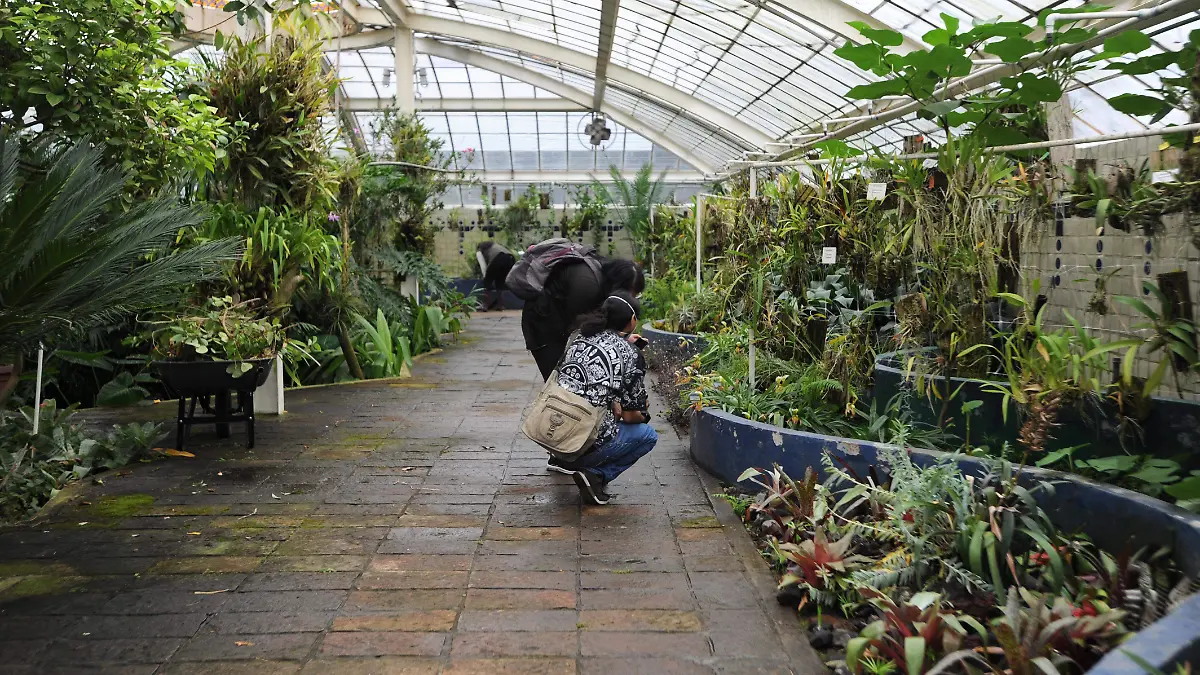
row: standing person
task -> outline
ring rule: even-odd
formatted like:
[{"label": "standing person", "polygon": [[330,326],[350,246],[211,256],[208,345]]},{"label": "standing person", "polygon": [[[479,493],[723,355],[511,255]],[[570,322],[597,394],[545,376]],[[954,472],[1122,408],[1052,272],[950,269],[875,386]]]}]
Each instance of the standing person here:
[{"label": "standing person", "polygon": [[484,305],[481,311],[489,311],[494,307],[498,309],[503,309],[503,293],[507,288],[505,280],[516,261],[515,257],[507,248],[490,239],[477,244],[476,257],[483,277],[484,297]]},{"label": "standing person", "polygon": [[570,333],[580,316],[594,311],[610,295],[620,290],[634,298],[644,290],[645,280],[641,267],[627,259],[609,259],[603,261],[598,275],[587,265],[579,261],[555,267],[546,281],[543,293],[534,300],[526,301],[522,314],[522,332],[528,349],[533,356],[544,380],[548,378],[565,351]]},{"label": "standing person", "polygon": [[609,502],[606,486],[654,448],[658,433],[649,425],[648,398],[644,380],[646,368],[642,352],[635,345],[638,301],[627,291],[615,291],[602,301],[598,309],[580,319],[578,335],[568,347],[558,370],[557,383],[564,389],[585,398],[594,406],[605,411],[594,445],[577,462],[566,464],[552,457],[547,469],[572,475],[585,502],[602,505]]}]

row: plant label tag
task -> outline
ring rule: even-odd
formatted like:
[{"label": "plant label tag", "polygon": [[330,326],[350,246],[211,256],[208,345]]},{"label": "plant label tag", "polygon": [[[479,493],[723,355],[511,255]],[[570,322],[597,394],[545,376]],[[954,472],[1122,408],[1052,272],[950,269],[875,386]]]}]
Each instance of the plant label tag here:
[{"label": "plant label tag", "polygon": [[1168,183],[1177,182],[1176,174],[1178,170],[1174,170],[1153,171],[1151,179],[1153,183]]},{"label": "plant label tag", "polygon": [[869,183],[867,189],[867,200],[880,201],[885,200],[887,184],[885,183]]},{"label": "plant label tag", "polygon": [[821,260],[822,264],[835,264],[837,259],[837,247],[823,247],[822,251]]}]

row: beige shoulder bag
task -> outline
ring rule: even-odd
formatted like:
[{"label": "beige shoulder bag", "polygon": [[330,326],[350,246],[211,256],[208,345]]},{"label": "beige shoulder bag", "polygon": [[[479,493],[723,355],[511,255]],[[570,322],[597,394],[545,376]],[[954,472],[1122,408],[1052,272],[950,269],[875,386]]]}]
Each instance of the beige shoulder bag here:
[{"label": "beige shoulder bag", "polygon": [[521,430],[528,438],[563,460],[571,461],[579,458],[593,445],[604,416],[604,409],[593,406],[586,398],[563,389],[558,383],[558,368],[552,373],[523,420]]}]

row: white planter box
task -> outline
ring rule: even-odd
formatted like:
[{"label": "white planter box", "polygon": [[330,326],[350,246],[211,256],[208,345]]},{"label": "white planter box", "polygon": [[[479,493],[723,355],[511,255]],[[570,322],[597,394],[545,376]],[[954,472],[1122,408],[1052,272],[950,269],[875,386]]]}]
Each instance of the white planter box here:
[{"label": "white planter box", "polygon": [[276,356],[272,364],[271,369],[264,384],[255,390],[254,401],[254,413],[259,414],[281,414],[285,413],[284,396],[284,374],[281,356]]}]

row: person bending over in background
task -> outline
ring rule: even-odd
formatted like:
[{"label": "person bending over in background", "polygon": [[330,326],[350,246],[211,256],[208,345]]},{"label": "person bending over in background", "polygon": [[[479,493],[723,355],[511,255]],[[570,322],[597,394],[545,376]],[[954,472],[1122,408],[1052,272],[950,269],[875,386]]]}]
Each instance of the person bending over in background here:
[{"label": "person bending over in background", "polygon": [[547,469],[572,475],[585,503],[608,504],[607,485],[653,449],[657,441],[657,432],[649,425],[648,398],[644,380],[646,369],[643,353],[634,345],[638,337],[636,333],[638,300],[626,291],[615,291],[604,299],[597,310],[581,318],[578,336],[568,346],[558,373],[558,384],[566,390],[586,398],[591,404],[606,411],[594,444],[577,462],[566,464],[552,457]]},{"label": "person bending over in background", "polygon": [[481,311],[488,311],[494,308],[503,310],[503,293],[507,288],[505,280],[516,261],[515,257],[507,248],[490,239],[479,243],[477,247],[476,256],[483,277],[484,297],[484,304]]},{"label": "person bending over in background", "polygon": [[581,316],[594,311],[609,296],[620,291],[631,297],[639,296],[645,286],[644,274],[640,266],[627,259],[609,259],[603,261],[599,275],[594,274],[591,268],[583,262],[575,262],[554,268],[546,281],[543,294],[535,300],[526,302],[522,314],[522,330],[527,349],[532,353],[544,380],[548,379],[564,353],[571,332]]}]

